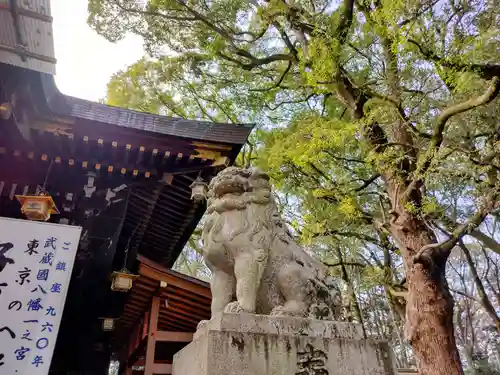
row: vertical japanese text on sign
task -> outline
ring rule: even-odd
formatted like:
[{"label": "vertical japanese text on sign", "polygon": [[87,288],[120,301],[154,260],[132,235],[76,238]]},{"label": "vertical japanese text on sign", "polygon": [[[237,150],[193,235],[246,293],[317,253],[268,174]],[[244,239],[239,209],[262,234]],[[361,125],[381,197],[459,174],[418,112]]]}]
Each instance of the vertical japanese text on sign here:
[{"label": "vertical japanese text on sign", "polygon": [[0,326],[0,374],[20,374],[47,375],[48,373],[65,301],[80,235],[82,228],[69,226],[3,218],[0,218],[0,315],[2,319]]}]

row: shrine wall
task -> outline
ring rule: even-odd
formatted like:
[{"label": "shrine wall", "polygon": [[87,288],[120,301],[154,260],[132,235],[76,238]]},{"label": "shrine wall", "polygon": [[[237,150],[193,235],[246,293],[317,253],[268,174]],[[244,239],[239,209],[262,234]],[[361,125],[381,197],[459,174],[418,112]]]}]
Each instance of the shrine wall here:
[{"label": "shrine wall", "polygon": [[50,0],[0,0],[0,63],[12,65],[49,74],[55,74],[55,66],[56,64],[52,26],[52,19],[50,7]]}]

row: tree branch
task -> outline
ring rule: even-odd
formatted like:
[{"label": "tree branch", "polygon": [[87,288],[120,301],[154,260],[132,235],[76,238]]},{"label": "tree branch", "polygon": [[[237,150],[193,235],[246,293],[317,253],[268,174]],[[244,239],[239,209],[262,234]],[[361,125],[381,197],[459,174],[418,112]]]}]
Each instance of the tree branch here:
[{"label": "tree branch", "polygon": [[265,106],[270,110],[273,111],[277,109],[283,105],[290,104],[294,104],[306,102],[310,99],[317,95],[313,93],[314,94],[310,94],[306,97],[302,99],[287,101],[280,102],[275,105],[277,106],[272,107],[266,103],[265,102]]},{"label": "tree branch", "polygon": [[278,22],[274,22],[273,24],[276,28],[280,34],[282,39],[287,47],[290,51],[294,55],[297,60],[298,58],[298,52],[283,28]]},{"label": "tree branch", "polygon": [[348,237],[355,238],[380,246],[379,240],[375,238],[361,233],[347,231],[329,230],[327,231],[313,234],[313,238],[327,236],[333,236],[335,235],[343,237]]},{"label": "tree branch", "polygon": [[467,101],[454,105],[444,110],[438,118],[437,123],[434,129],[434,137],[438,139],[437,147],[439,147],[442,141],[443,137],[443,131],[447,121],[452,117],[456,115],[486,104],[490,102],[495,99],[498,94],[500,90],[500,75],[492,78],[490,86],[483,95],[477,98],[471,99]]},{"label": "tree branch", "polygon": [[458,243],[463,252],[475,283],[476,285],[480,303],[494,322],[499,333],[500,331],[500,318],[497,314],[486,292],[483,284],[477,272],[477,270],[470,252],[466,245],[464,244],[462,240],[459,240]]},{"label": "tree branch", "polygon": [[344,0],[342,5],[343,11],[341,15],[339,24],[336,31],[337,36],[340,44],[344,44],[346,42],[349,31],[352,24],[353,18],[354,4],[354,0]]},{"label": "tree branch", "polygon": [[354,190],[357,192],[359,192],[365,189],[380,177],[381,177],[381,175],[377,173],[368,179],[363,181],[365,182],[359,187]]},{"label": "tree branch", "polygon": [[474,237],[486,247],[496,253],[500,255],[500,243],[496,241],[493,237],[488,236],[478,229],[477,229],[470,231],[470,236]]},{"label": "tree branch", "polygon": [[449,288],[454,293],[458,294],[462,296],[478,303],[480,303],[480,301],[478,299],[471,295],[466,293],[459,290]]},{"label": "tree branch", "polygon": [[464,71],[476,73],[479,76],[484,79],[490,80],[496,77],[500,76],[500,65],[486,64],[461,64],[457,62],[451,61],[438,55],[433,51],[423,46],[419,43],[413,39],[409,39],[408,42],[414,45],[418,48],[420,52],[426,59],[437,63],[443,67],[453,69],[459,71]]},{"label": "tree branch", "polygon": [[287,67],[281,75],[279,79],[276,83],[271,86],[266,88],[251,89],[248,91],[252,91],[259,92],[268,91],[279,87],[290,70],[293,64],[292,61],[289,61]]},{"label": "tree branch", "polygon": [[434,128],[432,137],[428,149],[423,158],[424,160],[420,163],[421,167],[415,172],[416,176],[408,186],[402,196],[402,202],[405,203],[423,179],[423,175],[428,171],[433,159],[441,147],[444,137],[444,132],[447,121],[454,116],[480,106],[487,104],[496,98],[500,90],[500,77],[494,77],[491,81],[490,85],[483,95],[452,106],[444,110],[438,118]]},{"label": "tree branch", "polygon": [[415,20],[426,12],[439,2],[441,0],[433,0],[435,1],[431,2],[425,6],[421,6],[420,9],[408,18],[398,24],[399,27],[402,27],[411,22]]},{"label": "tree branch", "polygon": [[350,158],[343,157],[335,155],[335,154],[328,150],[321,150],[335,160],[345,161],[346,162],[353,163],[366,164],[366,162],[362,160],[358,159]]},{"label": "tree branch", "polygon": [[[472,229],[468,234],[472,237],[479,241],[483,246],[496,253],[500,255],[500,243],[496,241],[496,239],[484,233],[479,229]],[[432,217],[433,220],[437,220],[441,221],[446,229],[449,230],[453,227],[457,226],[457,224],[454,220],[449,217],[445,215],[439,215],[439,217]],[[446,233],[445,229],[438,227],[443,233]]]},{"label": "tree branch", "polygon": [[256,58],[252,56],[244,56],[252,62],[246,63],[235,58],[227,55],[219,51],[218,55],[226,60],[230,61],[238,65],[243,69],[249,71],[255,68],[260,66],[269,64],[273,62],[280,61],[294,61],[295,59],[293,55],[287,54],[276,54],[272,55],[262,58]]},{"label": "tree branch", "polygon": [[324,261],[323,264],[327,266],[328,267],[348,266],[362,267],[363,268],[367,266],[366,264],[357,262],[343,262],[329,263]]},{"label": "tree branch", "polygon": [[439,243],[428,244],[422,247],[413,258],[413,263],[423,263],[424,260],[432,260],[436,256],[440,256],[444,259],[446,259],[452,249],[462,237],[478,227],[483,222],[487,215],[491,213],[499,204],[498,200],[499,196],[499,191],[494,189],[485,197],[483,206],[465,223],[460,225],[450,234],[449,238]]},{"label": "tree branch", "polygon": [[143,10],[126,7],[119,1],[121,0],[112,0],[115,5],[123,11],[131,13],[139,14],[143,15],[163,18],[168,20],[183,21],[197,21],[196,17],[182,17],[170,15],[165,14],[152,11],[143,11]]}]

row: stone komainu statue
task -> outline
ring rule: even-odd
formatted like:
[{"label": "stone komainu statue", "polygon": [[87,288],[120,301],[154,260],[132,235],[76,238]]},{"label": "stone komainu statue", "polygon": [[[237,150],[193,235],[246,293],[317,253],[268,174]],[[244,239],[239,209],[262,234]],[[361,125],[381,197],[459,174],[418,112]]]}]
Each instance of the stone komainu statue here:
[{"label": "stone komainu statue", "polygon": [[307,317],[318,319],[333,319],[337,317],[340,306],[340,294],[332,279],[326,276],[326,267],[307,254],[304,250],[297,245],[281,219],[272,195],[268,175],[257,169],[244,169],[231,167],[224,170],[211,181],[208,194],[208,216],[203,231],[204,259],[213,273],[211,282],[212,298],[212,315],[221,312],[246,312],[250,313]]}]

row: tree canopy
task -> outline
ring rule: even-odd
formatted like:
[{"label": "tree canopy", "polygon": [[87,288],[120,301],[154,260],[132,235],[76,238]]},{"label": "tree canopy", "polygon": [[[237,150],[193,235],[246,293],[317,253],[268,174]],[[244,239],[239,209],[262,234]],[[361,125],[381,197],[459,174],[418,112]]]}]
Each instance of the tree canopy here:
[{"label": "tree canopy", "polygon": [[[488,259],[500,253],[497,232],[488,232],[499,212],[500,131],[498,123],[500,80],[499,50],[500,11],[494,1],[436,0],[385,1],[381,0],[212,0],[89,0],[89,25],[114,42],[131,32],[143,37],[148,55],[114,77],[108,87],[107,103],[172,116],[208,119],[217,122],[255,122],[259,126],[241,157],[240,163],[258,165],[269,171],[281,198],[294,208],[285,213],[291,225],[306,244],[315,246],[326,263],[332,258],[343,280],[351,286],[361,274],[366,286],[371,279],[387,297],[392,310],[405,324],[404,337],[412,346],[422,374],[463,374],[453,330],[453,302],[446,276],[446,264],[453,248],[474,244],[488,250]],[[490,298],[481,279],[472,275],[481,306],[499,330],[498,308]],[[350,304],[358,319],[363,319],[356,292],[350,293]],[[464,261],[472,271],[476,264],[468,258]]]}]

